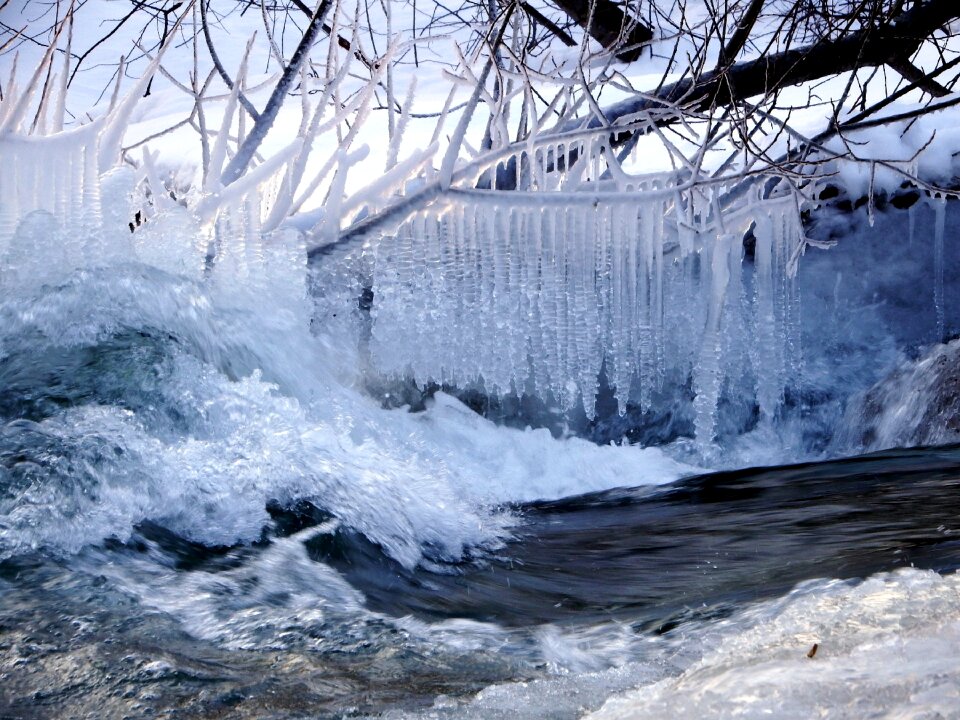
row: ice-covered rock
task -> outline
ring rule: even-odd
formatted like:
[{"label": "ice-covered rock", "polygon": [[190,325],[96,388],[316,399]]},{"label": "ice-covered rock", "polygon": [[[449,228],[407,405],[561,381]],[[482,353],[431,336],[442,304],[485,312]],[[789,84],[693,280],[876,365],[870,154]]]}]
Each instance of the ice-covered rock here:
[{"label": "ice-covered rock", "polygon": [[949,343],[936,345],[918,360],[905,362],[868,390],[852,400],[848,407],[842,429],[837,438],[837,445],[854,450],[872,451],[886,448],[937,445],[960,442],[960,340],[954,340]]}]

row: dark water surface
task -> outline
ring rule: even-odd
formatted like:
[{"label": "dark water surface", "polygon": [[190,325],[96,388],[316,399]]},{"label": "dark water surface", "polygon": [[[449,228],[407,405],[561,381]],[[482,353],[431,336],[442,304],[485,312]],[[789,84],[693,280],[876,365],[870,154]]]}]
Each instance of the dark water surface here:
[{"label": "dark water surface", "polygon": [[[549,622],[562,628],[593,627],[615,618],[637,636],[677,633],[690,623],[728,614],[754,601],[783,594],[800,581],[818,577],[857,578],[908,565],[951,573],[960,563],[960,447],[892,451],[848,460],[705,475],[657,488],[627,489],[516,507],[521,518],[512,541],[492,555],[481,555],[459,564],[406,570],[356,533],[337,527],[324,512],[310,505],[270,506],[275,523],[260,544],[214,548],[187,541],[157,524],[142,524],[133,540],[89,549],[74,557],[22,556],[0,563],[0,718],[238,717],[298,718],[374,714],[388,708],[427,709],[438,695],[465,696],[492,683],[543,677],[550,669],[532,653],[524,654],[525,632]],[[335,568],[364,598],[356,611],[341,611],[327,593],[323,615],[315,615],[281,579],[304,571],[282,560],[267,563],[286,543],[305,544],[310,563]],[[443,627],[462,619],[493,623],[512,639],[487,645],[434,642],[417,628]],[[202,621],[184,621],[193,606],[208,608]],[[152,604],[151,582],[167,604]],[[166,611],[180,599],[184,612]],[[206,632],[222,620],[222,634]],[[246,640],[231,643],[234,631]]]},{"label": "dark water surface", "polygon": [[393,614],[417,613],[427,617],[467,617],[513,625],[541,622],[583,622],[586,618],[623,617],[651,630],[665,630],[690,612],[702,612],[704,607],[735,604],[781,594],[798,582],[815,577],[856,578],[907,565],[947,572],[960,567],[960,447],[890,451],[846,460],[703,475],[658,488],[620,489],[517,508],[524,520],[515,542],[499,557],[441,573],[405,572],[356,536],[317,539],[309,545],[312,554],[337,568],[368,597],[371,606]]}]

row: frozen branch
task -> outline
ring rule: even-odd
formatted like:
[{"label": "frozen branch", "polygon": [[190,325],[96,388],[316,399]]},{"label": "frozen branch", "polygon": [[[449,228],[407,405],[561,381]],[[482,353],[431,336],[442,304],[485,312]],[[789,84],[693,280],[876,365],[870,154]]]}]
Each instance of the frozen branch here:
[{"label": "frozen branch", "polygon": [[323,18],[330,6],[330,0],[321,0],[318,5],[290,61],[273,91],[262,113],[256,118],[250,132],[239,147],[236,154],[224,171],[221,179],[222,185],[228,185],[237,180],[244,172],[272,126],[289,90],[299,73],[301,66],[305,61],[320,29]]}]

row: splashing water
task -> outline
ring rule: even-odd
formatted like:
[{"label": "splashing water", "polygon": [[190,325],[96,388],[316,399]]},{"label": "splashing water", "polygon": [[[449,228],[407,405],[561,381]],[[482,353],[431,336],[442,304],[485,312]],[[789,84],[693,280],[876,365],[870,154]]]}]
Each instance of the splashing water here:
[{"label": "splashing water", "polygon": [[[385,411],[353,387],[357,363],[353,349],[309,332],[305,255],[292,235],[232,232],[221,216],[215,236],[206,235],[187,211],[176,206],[154,216],[132,236],[122,222],[134,208],[130,174],[122,170],[106,177],[102,191],[105,218],[97,234],[78,234],[41,209],[25,216],[9,240],[4,259],[4,295],[0,303],[0,384],[4,385],[0,494],[0,555],[8,557],[37,547],[69,552],[111,536],[124,540],[139,521],[156,520],[186,537],[214,545],[255,540],[268,520],[265,508],[269,500],[308,499],[366,535],[404,565],[413,567],[426,552],[438,558],[457,559],[467,547],[497,544],[511,523],[508,513],[489,508],[503,502],[622,484],[672,480],[688,470],[651,449],[623,448],[608,452],[581,440],[556,441],[545,432],[499,431],[443,395],[425,415]],[[205,272],[209,245],[219,243],[217,262]]]}]

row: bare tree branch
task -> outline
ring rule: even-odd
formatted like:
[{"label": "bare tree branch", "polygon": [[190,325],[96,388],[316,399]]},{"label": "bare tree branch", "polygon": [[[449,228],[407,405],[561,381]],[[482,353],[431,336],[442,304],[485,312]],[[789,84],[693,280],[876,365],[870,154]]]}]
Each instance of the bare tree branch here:
[{"label": "bare tree branch", "polygon": [[[233,81],[223,66],[217,53],[211,35],[207,15],[207,6],[211,0],[200,0],[201,22],[202,29],[209,53],[212,61],[218,73],[228,89],[232,91],[234,87]],[[252,118],[256,121],[259,117],[259,113],[242,91],[238,95],[238,99],[240,103]]]},{"label": "bare tree branch", "polygon": [[924,91],[934,97],[943,97],[950,94],[950,91],[914,65],[909,60],[902,58],[893,58],[887,64],[904,78]]},{"label": "bare tree branch", "polygon": [[555,4],[583,28],[603,47],[614,51],[617,58],[625,62],[634,61],[640,57],[642,46],[653,38],[652,29],[624,12],[619,5],[609,0],[553,0]]},{"label": "bare tree branch", "polygon": [[697,78],[688,78],[665,86],[653,95],[643,95],[623,101],[604,109],[605,116],[613,123],[625,116],[677,105],[689,112],[704,112],[713,107],[730,105],[751,97],[768,95],[786,87],[862,68],[887,64],[892,56],[909,57],[935,32],[960,16],[960,5],[954,0],[928,0],[919,3],[882,27],[862,29],[835,39],[827,39],[806,46],[771,54],[706,73]]},{"label": "bare tree branch", "polygon": [[753,0],[740,20],[733,35],[722,51],[718,64],[718,68],[728,65],[733,62],[745,46],[767,0]]},{"label": "bare tree branch", "polygon": [[220,183],[228,185],[235,181],[243,174],[269,130],[272,126],[289,90],[299,73],[301,66],[306,59],[321,28],[323,19],[331,4],[330,0],[321,0],[318,5],[289,63],[273,91],[262,113],[255,119],[253,127],[222,174]]}]

